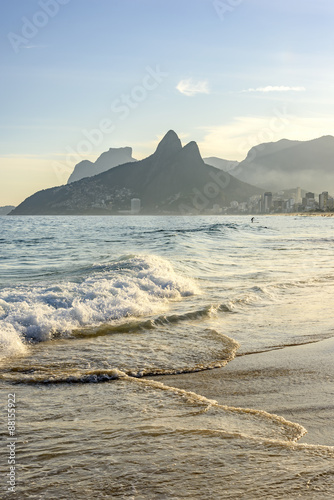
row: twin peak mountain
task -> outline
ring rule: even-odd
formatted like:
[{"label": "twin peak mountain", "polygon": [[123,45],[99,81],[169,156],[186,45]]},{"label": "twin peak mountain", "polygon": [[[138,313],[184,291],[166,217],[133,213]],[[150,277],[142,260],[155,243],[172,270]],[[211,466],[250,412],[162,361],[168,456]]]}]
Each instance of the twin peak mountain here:
[{"label": "twin peak mountain", "polygon": [[[128,161],[117,166],[107,162],[115,150],[103,154],[95,163],[84,161],[77,165],[67,185],[39,191],[20,204],[11,214],[16,215],[83,215],[116,214],[129,211],[132,198],[140,199],[141,214],[195,214],[208,212],[215,205],[220,207],[228,206],[232,200],[243,201],[256,194],[261,194],[262,190],[236,179],[228,173],[205,163],[202,158],[196,142],[191,142],[183,147],[179,138],[175,132],[170,130],[159,143],[155,152],[145,159],[137,161],[132,157],[132,148],[119,148],[120,157],[113,161],[122,161],[125,156]],[[85,168],[90,176],[75,181],[75,174],[80,175]],[[97,175],[91,176],[92,168],[96,168]],[[99,173],[100,168],[106,169]]]}]

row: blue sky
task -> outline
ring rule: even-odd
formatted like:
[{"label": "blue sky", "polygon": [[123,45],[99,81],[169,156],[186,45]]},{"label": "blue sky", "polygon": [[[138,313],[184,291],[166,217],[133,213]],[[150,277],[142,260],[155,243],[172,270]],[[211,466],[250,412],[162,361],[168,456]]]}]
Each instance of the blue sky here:
[{"label": "blue sky", "polygon": [[93,160],[110,147],[133,146],[133,156],[139,159],[151,153],[162,136],[171,128],[178,133],[183,143],[194,140],[198,142],[202,155],[241,160],[253,145],[283,138],[305,140],[334,133],[333,37],[334,3],[329,0],[308,1],[294,0],[18,0],[2,1],[1,30],[0,205],[17,204],[37,190],[65,183],[75,164],[85,157]]}]

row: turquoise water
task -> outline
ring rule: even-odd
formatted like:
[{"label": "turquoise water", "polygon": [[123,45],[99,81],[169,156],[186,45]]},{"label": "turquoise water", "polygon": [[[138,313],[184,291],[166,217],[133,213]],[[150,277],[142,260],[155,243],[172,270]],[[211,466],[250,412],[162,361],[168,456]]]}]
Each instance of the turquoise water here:
[{"label": "turquoise water", "polygon": [[[248,403],[246,407],[224,405],[193,391],[170,385],[171,378],[187,372],[194,379],[209,368],[221,378],[225,366],[233,366],[235,357],[320,341],[333,337],[332,300],[334,288],[334,265],[333,261],[334,219],[325,217],[258,217],[252,224],[249,217],[216,217],[0,217],[0,311],[1,389],[3,395],[15,391],[18,402],[19,476],[18,489],[20,498],[206,498],[293,498],[315,494],[311,486],[303,490],[302,472],[316,478],[323,499],[334,492],[327,471],[333,464],[332,442],[323,442],[319,447],[307,446],[307,434],[300,445],[296,444],[307,430],[301,423],[266,411],[258,398],[255,407]],[[273,483],[272,470],[279,471],[279,479]]]}]

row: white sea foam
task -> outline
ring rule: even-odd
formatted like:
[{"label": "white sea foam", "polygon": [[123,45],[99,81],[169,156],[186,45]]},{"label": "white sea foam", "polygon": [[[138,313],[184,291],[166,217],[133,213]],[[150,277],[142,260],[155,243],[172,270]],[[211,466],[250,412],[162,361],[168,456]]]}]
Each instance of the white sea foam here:
[{"label": "white sea foam", "polygon": [[3,359],[4,357],[23,354],[26,352],[26,347],[24,343],[20,334],[9,324],[5,324],[0,326],[0,359]]},{"label": "white sea foam", "polygon": [[0,327],[3,351],[12,355],[19,346],[23,349],[22,339],[42,341],[51,339],[55,334],[62,335],[70,334],[73,329],[107,323],[127,317],[137,317],[158,313],[167,309],[170,300],[178,300],[182,297],[197,293],[198,289],[193,281],[176,273],[168,261],[155,256],[136,256],[122,259],[101,268],[80,282],[63,282],[56,285],[31,287],[19,286],[2,290],[0,294]]}]

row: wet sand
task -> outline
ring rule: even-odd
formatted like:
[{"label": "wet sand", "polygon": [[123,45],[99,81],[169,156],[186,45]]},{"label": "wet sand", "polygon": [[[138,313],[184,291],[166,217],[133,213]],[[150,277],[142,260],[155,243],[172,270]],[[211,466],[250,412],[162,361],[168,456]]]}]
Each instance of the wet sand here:
[{"label": "wet sand", "polygon": [[195,373],[164,377],[151,377],[161,381],[165,384],[195,392],[211,399],[215,399],[221,404],[237,407],[259,409],[282,416],[286,419],[300,424],[306,428],[308,432],[300,441],[311,444],[334,446],[334,432],[332,423],[334,418],[334,367],[333,363],[334,349],[334,337],[329,339],[305,345],[289,347],[261,353],[238,356],[224,368]]}]

